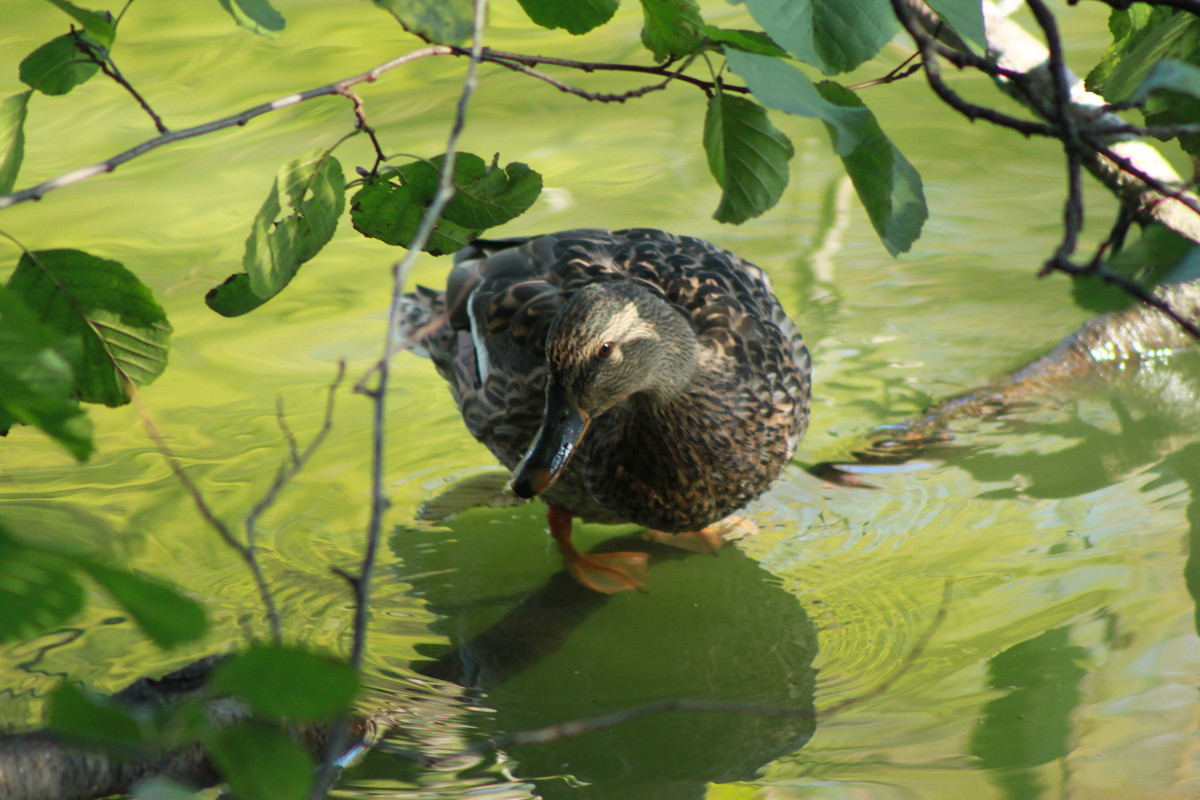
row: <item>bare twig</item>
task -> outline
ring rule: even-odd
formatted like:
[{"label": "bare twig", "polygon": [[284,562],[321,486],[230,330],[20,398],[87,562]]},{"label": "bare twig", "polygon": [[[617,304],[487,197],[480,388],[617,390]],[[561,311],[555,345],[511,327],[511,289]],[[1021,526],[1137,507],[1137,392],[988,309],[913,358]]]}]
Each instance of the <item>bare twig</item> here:
[{"label": "bare twig", "polygon": [[[1028,5],[1045,38],[1049,52],[1049,67],[1053,93],[1052,115],[1058,129],[1066,159],[1068,186],[1063,215],[1064,221],[1064,233],[1060,244],[1051,260],[1058,261],[1069,259],[1076,247],[1078,237],[1083,225],[1082,168],[1082,144],[1070,107],[1070,89],[1067,78],[1068,74],[1061,39],[1054,16],[1041,0],[1027,0]],[[1042,274],[1050,268],[1049,261]]]},{"label": "bare twig", "polygon": [[254,118],[316,98],[339,94],[348,87],[376,80],[387,71],[419,59],[452,53],[452,48],[439,45],[420,49],[387,61],[363,73],[302,92],[291,94],[226,117],[191,127],[168,132],[147,140],[104,161],[73,170],[31,187],[5,195],[0,195],[0,209],[32,200],[39,200],[51,192],[115,170],[124,164],[160,147],[233,127],[245,125]]},{"label": "bare twig", "polygon": [[107,52],[101,53],[77,31],[73,30],[76,48],[82,52],[94,63],[99,66],[103,73],[125,89],[151,118],[156,129],[161,134],[168,134],[168,129],[161,117],[157,114],[146,100],[124,77],[110,56]]},{"label": "bare twig", "polygon": [[374,128],[367,121],[365,110],[365,105],[361,97],[349,87],[345,87],[338,93],[351,100],[357,123],[357,130],[366,133],[371,142],[376,154],[376,160],[371,170],[372,174],[378,171],[379,167],[387,158],[376,135]]},{"label": "bare twig", "polygon": [[264,495],[248,514],[244,523],[249,545],[253,549],[257,527],[257,523],[262,514],[274,504],[283,488],[300,472],[323,443],[331,429],[336,393],[344,378],[345,372],[345,361],[339,361],[337,373],[334,379],[328,387],[325,411],[321,427],[302,453],[298,451],[296,441],[282,414],[282,405],[278,406],[277,416],[280,426],[289,445],[289,455],[280,466],[272,483]]},{"label": "bare twig", "polygon": [[[484,48],[481,57],[481,61],[498,64],[512,69],[514,64],[532,68],[541,65],[558,66],[590,73],[600,71],[629,72],[659,76],[688,83],[710,93],[716,86],[715,82],[683,74],[681,69],[672,71],[670,63],[659,65],[644,65],[601,62],[588,62],[555,57],[530,55]],[[751,91],[745,87],[722,84],[722,91],[747,94]],[[462,48],[454,48],[454,55],[469,56],[470,50]],[[689,60],[684,62],[683,69],[689,64]],[[634,90],[646,94],[647,90]]]},{"label": "bare twig", "polygon": [[237,553],[249,569],[263,603],[272,631],[277,634],[280,627],[279,615],[272,595],[260,565],[254,548],[239,541],[229,526],[215,514],[196,485],[171,450],[136,391],[131,391],[132,400],[147,433],[191,498],[201,516],[217,533],[223,542]]}]

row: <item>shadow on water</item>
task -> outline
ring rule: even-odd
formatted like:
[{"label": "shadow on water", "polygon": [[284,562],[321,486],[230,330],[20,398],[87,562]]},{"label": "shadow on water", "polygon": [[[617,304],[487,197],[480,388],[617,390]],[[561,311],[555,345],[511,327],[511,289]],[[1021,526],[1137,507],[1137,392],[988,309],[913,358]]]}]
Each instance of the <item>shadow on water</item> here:
[{"label": "shadow on water", "polygon": [[558,569],[557,555],[548,549],[540,503],[524,508],[475,510],[464,513],[442,528],[400,530],[390,541],[414,590],[438,616],[432,630],[449,638],[450,648],[413,668],[421,675],[463,686],[474,705],[488,710],[472,717],[471,726],[490,738],[666,700],[709,700],[773,706],[799,712],[791,717],[693,710],[654,714],[567,738],[504,748],[515,776],[533,782],[542,798],[703,798],[707,784],[752,779],[766,763],[801,749],[814,733],[815,627],[795,597],[783,590],[776,579],[734,546],[716,556],[685,556],[681,551],[646,542],[637,533],[599,542],[593,551],[640,550],[650,554],[649,592],[606,597],[580,587]]},{"label": "shadow on water", "polygon": [[988,686],[1007,693],[985,704],[980,725],[970,738],[970,750],[1008,800],[1033,800],[1042,796],[1046,788],[1038,768],[1067,757],[1071,751],[1072,715],[1081,700],[1080,685],[1086,673],[1079,663],[1085,661],[1087,654],[1084,648],[1071,644],[1069,628],[1056,628],[1013,646],[991,658],[988,663]]}]

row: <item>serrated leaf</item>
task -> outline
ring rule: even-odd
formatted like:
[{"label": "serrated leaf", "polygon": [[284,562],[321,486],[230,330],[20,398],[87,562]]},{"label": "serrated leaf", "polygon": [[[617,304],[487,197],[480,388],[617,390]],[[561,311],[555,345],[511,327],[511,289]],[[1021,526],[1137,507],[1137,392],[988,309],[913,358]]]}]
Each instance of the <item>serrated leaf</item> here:
[{"label": "serrated leaf", "polygon": [[981,0],[927,0],[928,4],[947,25],[966,41],[976,44],[982,49],[986,49],[987,43],[982,4]]},{"label": "serrated leaf", "polygon": [[842,134],[837,126],[826,123],[835,151],[839,154],[874,227],[884,245],[892,255],[907,251],[919,236],[928,214],[920,176],[881,129],[875,119],[856,94],[830,80],[817,84],[817,89],[826,100],[843,107],[866,113],[857,118],[854,147],[846,147],[839,138]]},{"label": "serrated leaf", "polygon": [[143,632],[160,647],[168,649],[201,637],[208,630],[204,608],[169,585],[139,576],[129,571],[105,565],[84,557],[72,556],[72,561],[85,572],[128,612]]},{"label": "serrated leaf", "polygon": [[33,51],[19,65],[19,76],[21,81],[33,89],[52,96],[63,95],[90,79],[99,71],[99,65],[90,59],[77,48],[77,36],[87,38],[85,34],[68,33],[51,40]]},{"label": "serrated leaf", "polygon": [[644,25],[641,37],[644,46],[652,52],[656,61],[665,61],[685,56],[698,51],[704,45],[704,23],[696,0],[641,0],[644,16]]},{"label": "serrated leaf", "polygon": [[147,385],[165,369],[171,329],[164,312],[147,287],[121,264],[69,248],[24,253],[7,286],[21,297],[47,326],[67,336],[80,338],[84,348],[76,376],[76,389],[81,399],[116,407],[129,401],[131,385]]},{"label": "serrated leaf", "polygon": [[844,0],[744,0],[751,14],[767,34],[799,60],[812,65],[829,75],[851,70],[873,57],[894,36],[898,25],[888,0],[859,0],[850,4]]},{"label": "serrated leaf", "polygon": [[293,278],[301,265],[317,255],[333,236],[344,207],[345,184],[341,164],[326,151],[320,149],[288,163],[281,168],[267,197],[252,223],[243,258],[243,272],[235,274],[207,294],[206,302],[213,310],[226,316],[235,316],[253,310],[278,294]]},{"label": "serrated leaf", "polygon": [[0,434],[6,433],[15,422],[35,426],[67,448],[79,460],[85,460],[93,450],[91,423],[75,398],[74,366],[81,358],[82,346],[78,337],[66,337],[42,324],[32,309],[15,293],[0,286]]},{"label": "serrated leaf", "polygon": [[[464,246],[486,229],[505,223],[527,210],[539,195],[542,187],[541,176],[524,164],[513,162],[502,168],[495,164],[489,165],[473,153],[459,153],[455,159],[454,174],[455,195],[447,205],[424,250],[436,255],[453,252]],[[428,161],[415,161],[388,173],[400,181],[400,185],[379,178],[369,179],[351,201],[351,218],[355,228],[365,235],[391,244],[409,247],[426,208],[431,204],[437,192],[444,156],[438,156]]]},{"label": "serrated leaf", "polygon": [[110,700],[84,692],[70,683],[62,683],[49,695],[46,716],[46,726],[56,734],[123,752],[150,749],[153,744],[147,738],[137,720],[126,710]]},{"label": "serrated leaf", "polygon": [[83,593],[68,562],[56,554],[23,543],[13,538],[0,525],[0,642],[28,639],[54,629],[68,620],[82,608]]},{"label": "serrated leaf", "polygon": [[533,22],[542,27],[550,29],[562,28],[574,35],[583,34],[609,21],[618,7],[619,0],[519,0],[522,7]]},{"label": "serrated leaf", "polygon": [[777,45],[771,38],[761,31],[734,29],[722,29],[707,24],[704,29],[705,36],[708,40],[721,46],[727,54],[730,49],[767,56],[778,57],[787,57],[787,52]]},{"label": "serrated leaf", "polygon": [[83,9],[65,0],[47,0],[52,4],[78,21],[90,37],[105,48],[110,48],[114,42],[116,32],[115,23],[111,14],[107,12],[100,12]]},{"label": "serrated leaf", "polygon": [[405,29],[428,41],[444,44],[461,44],[472,35],[474,24],[474,6],[472,0],[375,0],[376,4],[391,13]]},{"label": "serrated leaf", "polygon": [[285,28],[286,22],[284,17],[266,0],[219,0],[220,4],[240,26],[258,35],[268,38],[274,38]]},{"label": "serrated leaf", "polygon": [[[456,159],[454,175],[455,195],[443,213],[444,218],[467,228],[487,229],[508,222],[526,211],[539,196],[542,188],[542,177],[523,163],[513,162],[501,169],[497,164],[489,165],[472,153],[460,153]],[[439,156],[432,165],[415,161],[414,168],[423,171],[428,179],[435,166],[440,172],[441,160]]]},{"label": "serrated leaf", "polygon": [[8,97],[0,105],[0,194],[6,194],[13,189],[23,160],[24,150],[24,123],[26,118],[28,101],[32,90]]},{"label": "serrated leaf", "polygon": [[312,778],[313,761],[309,753],[281,730],[253,724],[243,724],[228,727],[217,732],[208,743],[208,750],[222,775],[228,783],[233,794],[241,800],[303,800],[307,797]]},{"label": "serrated leaf", "polygon": [[745,80],[757,100],[768,107],[794,115],[820,119],[836,130],[835,146],[839,155],[847,155],[859,145],[860,133],[870,125],[872,114],[864,107],[848,107],[831,102],[824,97],[808,77],[794,67],[778,58],[731,50],[726,55],[730,68]]},{"label": "serrated leaf", "polygon": [[788,162],[794,153],[790,140],[770,123],[766,110],[752,101],[716,91],[709,99],[704,128],[704,143],[710,170],[724,191],[714,218],[720,221],[738,224],[761,214],[776,204],[788,182]]},{"label": "serrated leaf", "polygon": [[[394,246],[410,247],[429,199],[419,195],[411,186],[391,184],[385,181],[367,181],[351,200],[351,218],[353,226],[362,234]],[[423,250],[436,256],[456,252],[479,235],[479,230],[467,229],[443,218],[439,219]]]},{"label": "serrated leaf", "polygon": [[319,720],[332,718],[348,709],[358,689],[358,680],[354,671],[348,664],[323,655],[280,645],[254,644],[246,651],[220,666],[212,678],[211,685],[215,692],[238,696],[257,711],[272,717],[305,720]]}]

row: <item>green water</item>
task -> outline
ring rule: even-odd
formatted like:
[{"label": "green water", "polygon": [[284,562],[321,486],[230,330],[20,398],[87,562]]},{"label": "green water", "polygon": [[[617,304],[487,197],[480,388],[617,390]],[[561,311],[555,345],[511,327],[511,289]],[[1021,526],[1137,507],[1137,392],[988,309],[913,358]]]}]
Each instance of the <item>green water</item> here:
[{"label": "green water", "polygon": [[[912,465],[871,475],[875,490],[828,487],[796,465],[749,511],[763,531],[718,556],[655,561],[647,593],[602,600],[561,582],[540,506],[471,510],[441,525],[417,520],[421,504],[463,479],[496,469],[487,451],[468,437],[430,364],[406,353],[394,360],[386,489],[393,504],[377,584],[363,709],[409,721],[397,743],[454,753],[469,741],[671,698],[708,699],[793,709],[793,716],[675,711],[549,744],[517,746],[468,769],[418,770],[397,757],[374,753],[347,776],[345,795],[636,798],[1181,798],[1199,795],[1196,610],[1185,580],[1190,548],[1200,548],[1200,455],[1193,401],[1200,368],[1185,354],[1131,380],[956,428],[956,440]],[[1057,148],[964,122],[934,105],[919,77],[865,93],[885,128],[924,175],[932,218],[913,253],[891,260],[845,187],[818,124],[776,119],[798,146],[791,186],[777,209],[737,229],[710,220],[719,197],[699,149],[703,96],[682,86],[616,108],[587,103],[521,77],[486,68],[462,147],[533,165],[549,188],[532,211],[495,233],[515,235],[583,226],[650,226],[707,237],[765,267],[808,341],[816,363],[812,427],[796,458],[805,464],[841,458],[873,427],[901,421],[938,398],[975,386],[1046,351],[1086,317],[1068,303],[1064,282],[1032,277],[1057,240],[1062,168]],[[0,228],[32,248],[74,247],[123,262],[155,289],[175,328],[169,370],[141,397],[216,511],[235,524],[244,519],[287,451],[274,419],[277,397],[302,443],[314,435],[339,358],[356,381],[380,351],[394,249],[363,238],[346,225],[279,298],[245,319],[217,319],[201,298],[238,266],[249,223],[281,162],[336,140],[352,124],[348,102],[329,98],[271,115],[248,126],[160,150],[105,176],[0,214]],[[166,654],[156,650],[98,593],[72,627],[0,651],[0,725],[36,726],[45,696],[62,676],[108,691],[264,633],[251,579],[203,523],[129,409],[93,409],[98,454],[81,466],[37,433],[18,429],[0,444],[0,515],[13,530],[71,544],[175,582],[208,606],[213,628],[206,640]],[[284,7],[290,26],[276,43],[239,34],[217,5],[161,0],[133,5],[121,29],[117,63],[174,128],[199,123],[367,69],[412,46],[384,15],[365,3],[295,2]],[[263,557],[292,641],[343,650],[348,642],[350,598],[331,568],[357,564],[367,517],[370,410],[363,397],[340,391],[331,439],[262,523]],[[33,98],[23,186],[109,156],[152,135],[148,121],[119,88],[97,79],[66,99]],[[389,152],[441,153],[463,62],[422,61],[361,89],[369,116]],[[577,39],[529,30],[511,2],[495,8],[495,46],[603,61],[636,52],[639,14],[630,6],[606,32]],[[0,98],[19,91],[15,65],[26,52],[65,29],[64,16],[35,0],[6,0],[0,18]],[[1103,44],[1103,17],[1098,10],[1065,25],[1082,69]],[[348,170],[372,161],[366,141],[352,140],[337,153]],[[616,92],[637,81],[564,74],[580,87]],[[447,261],[424,258],[412,279],[439,286]],[[578,539],[588,547],[632,530],[585,526]],[[1102,234],[1111,211],[1097,191],[1088,231]],[[0,270],[16,262],[17,248],[0,241]]]}]

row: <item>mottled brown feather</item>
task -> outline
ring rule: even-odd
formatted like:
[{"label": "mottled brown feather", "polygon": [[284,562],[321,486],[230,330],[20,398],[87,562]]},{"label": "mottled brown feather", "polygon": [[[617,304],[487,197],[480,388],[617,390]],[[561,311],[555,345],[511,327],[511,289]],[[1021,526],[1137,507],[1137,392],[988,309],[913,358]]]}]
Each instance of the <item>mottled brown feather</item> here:
[{"label": "mottled brown feather", "polygon": [[615,231],[580,229],[531,238],[476,242],[457,255],[445,294],[411,294],[405,324],[432,316],[447,311],[451,322],[423,342],[451,389],[469,431],[510,470],[517,465],[536,434],[542,418],[546,378],[545,346],[548,329],[565,300],[586,284],[610,281],[633,281],[677,307],[691,323],[701,349],[700,367],[685,392],[666,405],[636,393],[595,419],[571,462],[543,498],[581,517],[602,522],[632,522],[665,531],[694,531],[722,518],[756,498],[776,479],[806,429],[809,412],[811,361],[800,335],[775,298],[763,270],[703,240],[646,229]]}]

